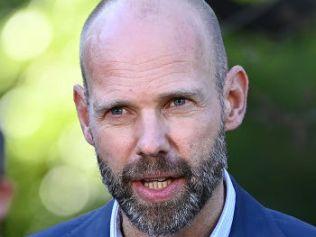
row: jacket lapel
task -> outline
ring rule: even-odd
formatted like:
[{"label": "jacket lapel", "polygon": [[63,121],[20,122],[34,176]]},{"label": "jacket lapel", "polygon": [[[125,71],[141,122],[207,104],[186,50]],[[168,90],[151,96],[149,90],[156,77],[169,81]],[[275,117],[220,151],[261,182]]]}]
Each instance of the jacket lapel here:
[{"label": "jacket lapel", "polygon": [[231,177],[232,182],[236,193],[236,203],[233,221],[229,237],[275,237],[273,236],[281,237],[285,237],[276,224],[273,220],[273,218],[266,208],[259,203],[237,184],[233,177]]},{"label": "jacket lapel", "polygon": [[112,200],[103,207],[99,209],[98,209],[92,214],[81,224],[79,228],[75,228],[72,232],[67,235],[67,237],[92,237],[90,236],[97,237],[110,237],[110,224],[112,209],[114,201]]}]

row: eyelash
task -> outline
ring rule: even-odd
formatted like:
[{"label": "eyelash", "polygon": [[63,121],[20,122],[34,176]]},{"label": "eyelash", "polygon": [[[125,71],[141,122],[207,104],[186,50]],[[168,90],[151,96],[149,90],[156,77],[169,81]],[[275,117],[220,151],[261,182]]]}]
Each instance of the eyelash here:
[{"label": "eyelash", "polygon": [[[177,107],[185,105],[188,101],[188,99],[183,97],[177,97],[172,99],[170,104],[175,104],[172,106],[169,107]],[[180,104],[181,105],[178,105],[174,102],[178,101],[178,103],[180,99],[182,101],[180,102],[184,102]]]},{"label": "eyelash", "polygon": [[110,113],[114,116],[118,115],[122,115],[121,114],[117,114],[113,111],[118,110],[122,110],[122,114],[124,113],[124,108],[122,107],[116,106],[118,107],[114,107],[110,109],[109,109],[108,113]]}]

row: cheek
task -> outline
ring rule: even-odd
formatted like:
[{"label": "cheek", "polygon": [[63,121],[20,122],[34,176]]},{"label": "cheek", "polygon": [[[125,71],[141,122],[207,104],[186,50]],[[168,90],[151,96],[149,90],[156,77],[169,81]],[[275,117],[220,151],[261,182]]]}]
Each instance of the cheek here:
[{"label": "cheek", "polygon": [[95,148],[98,154],[102,160],[106,161],[111,168],[116,171],[122,170],[127,163],[133,148],[133,138],[132,133],[129,128],[124,129],[112,128],[104,128],[100,127],[99,129],[95,128],[94,131],[95,144]]},{"label": "cheek", "polygon": [[171,139],[174,143],[178,153],[181,156],[188,160],[188,162],[195,163],[203,157],[208,156],[211,149],[217,136],[221,123],[220,119],[220,115],[216,114],[212,114],[209,112],[204,112],[194,118],[179,120],[181,121],[174,122],[174,125],[170,126],[173,129],[170,129],[170,135]]}]

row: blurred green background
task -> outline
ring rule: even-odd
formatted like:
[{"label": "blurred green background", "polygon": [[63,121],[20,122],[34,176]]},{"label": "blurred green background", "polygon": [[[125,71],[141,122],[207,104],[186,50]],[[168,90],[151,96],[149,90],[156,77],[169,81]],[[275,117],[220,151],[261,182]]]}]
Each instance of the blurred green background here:
[{"label": "blurred green background", "polygon": [[[7,174],[15,185],[15,196],[8,216],[4,223],[4,236],[12,237],[25,235],[71,218],[101,205],[110,198],[101,183],[93,149],[87,145],[82,136],[72,100],[72,86],[76,83],[81,83],[78,54],[79,34],[84,21],[98,1],[94,0],[5,0],[0,2],[0,125],[6,137]],[[316,62],[316,34],[314,6],[311,1],[287,1],[241,0],[211,1],[223,27],[224,37],[230,65],[239,64],[243,65],[249,74],[250,88],[248,111],[244,122],[240,129],[228,135],[229,169],[239,183],[264,204],[272,208],[288,213],[316,225],[316,168],[316,80],[315,76]]]}]

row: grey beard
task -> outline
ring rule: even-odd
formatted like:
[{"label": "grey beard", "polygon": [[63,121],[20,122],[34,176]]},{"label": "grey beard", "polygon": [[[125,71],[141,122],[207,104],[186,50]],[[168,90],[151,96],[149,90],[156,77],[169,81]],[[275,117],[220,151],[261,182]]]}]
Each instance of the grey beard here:
[{"label": "grey beard", "polygon": [[[223,171],[227,164],[225,136],[224,130],[221,129],[209,153],[209,160],[204,157],[199,157],[201,161],[197,166],[191,168],[184,159],[178,158],[176,163],[171,161],[165,155],[159,155],[159,157],[142,157],[136,162],[125,167],[121,175],[116,175],[104,161],[97,155],[98,161],[103,183],[107,186],[109,192],[118,202],[120,207],[133,225],[143,232],[151,236],[161,236],[173,234],[177,232],[184,227],[188,226],[212,196],[213,192],[223,178]],[[186,181],[185,189],[173,200],[158,203],[148,204],[139,201],[133,193],[131,186],[131,180],[142,177],[155,171],[169,172],[178,176],[184,177]]]}]

